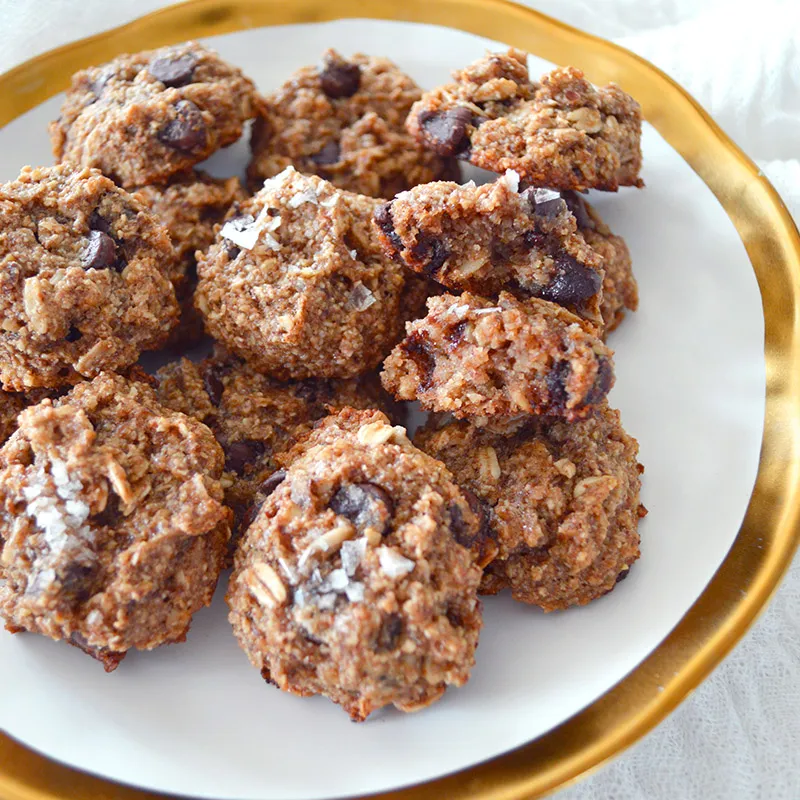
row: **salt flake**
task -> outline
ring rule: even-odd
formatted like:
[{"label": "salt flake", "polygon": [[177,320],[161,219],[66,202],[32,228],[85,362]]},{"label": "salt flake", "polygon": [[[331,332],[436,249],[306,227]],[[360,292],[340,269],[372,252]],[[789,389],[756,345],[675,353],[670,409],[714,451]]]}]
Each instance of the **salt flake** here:
[{"label": "salt flake", "polygon": [[369,288],[359,281],[354,286],[349,297],[348,302],[351,307],[357,311],[363,311],[368,309],[376,302],[376,298]]},{"label": "salt flake", "polygon": [[415,568],[415,562],[403,556],[392,548],[386,546],[382,546],[377,549],[378,556],[381,568],[390,578],[397,578],[409,573]]},{"label": "salt flake", "polygon": [[511,169],[507,169],[501,180],[505,183],[509,190],[516,193],[519,189],[520,179],[519,173]]}]

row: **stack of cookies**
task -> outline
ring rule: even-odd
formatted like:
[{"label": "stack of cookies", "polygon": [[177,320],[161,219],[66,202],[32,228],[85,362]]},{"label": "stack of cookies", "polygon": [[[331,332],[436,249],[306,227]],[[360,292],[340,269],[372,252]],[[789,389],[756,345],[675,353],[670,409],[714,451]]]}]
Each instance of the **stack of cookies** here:
[{"label": "stack of cookies", "polygon": [[[614,382],[613,355],[604,340],[638,302],[629,253],[579,193],[640,183],[640,107],[615,86],[596,89],[570,67],[531,82],[524,53],[491,54],[455,74],[455,82],[426,93],[386,58],[325,52],[320,66],[303,68],[268,96],[210,49],[191,43],[129,56],[77,73],[51,133],[58,166],[29,168],[0,189],[0,613],[11,632],[38,632],[81,648],[113,671],[127,652],[184,640],[195,612],[209,603],[224,566],[233,565],[227,597],[234,634],[265,680],[297,695],[325,694],[358,721],[387,704],[406,711],[422,708],[469,679],[482,622],[480,595],[510,589],[515,599],[550,611],[587,603],[611,590],[638,557],[639,449],[605,399]],[[240,137],[253,118],[247,192],[236,177],[212,178],[196,165]],[[153,377],[137,363],[143,351],[181,351],[205,338],[213,340],[202,362],[175,357]],[[496,173],[491,184],[458,183],[463,160]],[[431,414],[411,441],[405,426],[411,400]]]}]

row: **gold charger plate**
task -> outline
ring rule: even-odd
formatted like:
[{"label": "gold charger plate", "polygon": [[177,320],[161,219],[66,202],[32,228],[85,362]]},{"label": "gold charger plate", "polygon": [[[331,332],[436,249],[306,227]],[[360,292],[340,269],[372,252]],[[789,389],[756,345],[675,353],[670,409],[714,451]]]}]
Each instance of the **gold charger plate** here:
[{"label": "gold charger plate", "polygon": [[[641,102],[645,117],[698,174],[720,201],[742,238],[760,286],[764,308],[767,387],[765,422],[758,476],[747,513],[731,551],[696,603],[662,644],[627,677],[583,711],[535,741],[485,763],[422,785],[374,796],[388,800],[461,800],[515,800],[539,797],[574,780],[625,749],[660,722],[712,671],[753,623],[776,588],[800,542],[800,318],[800,237],[789,213],[768,181],[689,95],[657,68],[627,50],[504,0],[340,0],[188,0],[112,30],[45,53],[0,76],[0,127],[65,88],[73,71],[108,60],[118,54],[255,27],[359,17],[429,23],[452,27],[517,46],[551,61],[579,66],[595,84],[615,81]],[[123,786],[60,765],[0,734],[0,795],[5,800],[152,800],[168,797]]]}]

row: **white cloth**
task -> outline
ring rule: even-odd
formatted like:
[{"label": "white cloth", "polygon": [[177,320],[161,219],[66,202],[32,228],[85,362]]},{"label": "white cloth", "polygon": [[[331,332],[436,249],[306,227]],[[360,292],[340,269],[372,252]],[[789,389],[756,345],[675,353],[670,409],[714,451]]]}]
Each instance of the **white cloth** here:
[{"label": "white cloth", "polygon": [[[773,603],[748,636],[695,694],[655,731],[603,770],[558,795],[559,800],[792,800],[800,799],[800,562],[797,558]],[[762,0],[758,3],[724,0],[529,0],[530,4],[581,29],[609,38],[648,58],[686,87],[769,177],[795,216],[800,221],[800,7],[795,0]],[[55,46],[126,21],[168,3],[163,0],[55,0],[0,0],[0,28],[4,34],[0,57],[0,71]]]}]

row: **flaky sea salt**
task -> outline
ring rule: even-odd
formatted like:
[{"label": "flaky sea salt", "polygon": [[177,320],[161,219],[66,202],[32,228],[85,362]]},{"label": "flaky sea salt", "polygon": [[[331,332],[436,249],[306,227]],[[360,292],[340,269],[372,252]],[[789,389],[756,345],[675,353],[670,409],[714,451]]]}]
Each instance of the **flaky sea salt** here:
[{"label": "flaky sea salt", "polygon": [[534,200],[536,204],[542,203],[556,199],[560,199],[561,195],[559,192],[545,188],[534,189]]},{"label": "flaky sea salt", "polygon": [[359,582],[350,582],[345,590],[346,595],[349,601],[353,603],[359,602],[363,602],[364,598],[365,590],[364,584]]},{"label": "flaky sea salt", "polygon": [[252,250],[262,235],[265,244],[272,250],[280,250],[281,244],[269,233],[278,229],[281,223],[281,216],[270,216],[266,206],[255,219],[250,215],[246,215],[232,219],[226,223],[221,230],[221,235],[243,249]]},{"label": "flaky sea salt", "polygon": [[505,183],[509,190],[516,193],[519,189],[520,181],[519,173],[512,169],[507,169],[501,179]]},{"label": "flaky sea salt", "polygon": [[368,540],[364,537],[361,538],[347,541],[342,544],[340,552],[342,567],[348,576],[353,576],[365,554]]},{"label": "flaky sea salt", "polygon": [[364,311],[371,307],[376,301],[374,294],[362,282],[357,282],[353,287],[347,303],[357,311]]},{"label": "flaky sea salt", "polygon": [[392,548],[385,546],[381,546],[377,550],[379,560],[381,568],[385,574],[392,578],[397,578],[409,573],[416,567],[415,562],[403,556]]},{"label": "flaky sea salt", "polygon": [[473,313],[476,315],[481,315],[499,312],[502,311],[502,308],[498,306],[499,307],[492,307],[480,309],[476,309]]},{"label": "flaky sea salt", "polygon": [[319,201],[316,192],[311,189],[307,189],[294,195],[288,200],[287,205],[291,208],[295,209],[305,203],[310,203],[317,206]]}]

